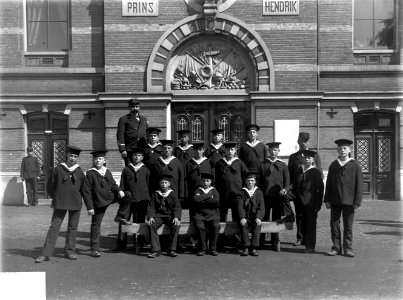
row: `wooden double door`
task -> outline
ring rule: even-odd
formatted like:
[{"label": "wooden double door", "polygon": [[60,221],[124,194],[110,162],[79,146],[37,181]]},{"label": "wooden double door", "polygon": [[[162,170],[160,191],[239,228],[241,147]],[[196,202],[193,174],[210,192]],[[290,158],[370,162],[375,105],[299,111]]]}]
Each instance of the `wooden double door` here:
[{"label": "wooden double door", "polygon": [[360,165],[363,171],[364,193],[364,198],[378,200],[394,200],[395,196],[395,169],[396,165],[395,142],[395,114],[383,112],[366,112],[355,115],[355,148],[356,158]]},{"label": "wooden double door", "polygon": [[68,140],[68,117],[62,114],[52,113],[35,113],[27,116],[28,138],[28,145],[32,147],[34,152],[34,156],[38,158],[41,169],[41,177],[38,183],[38,198],[50,198],[47,192],[48,184],[53,173],[53,169],[60,163],[65,161],[66,157],[66,147]]},{"label": "wooden double door", "polygon": [[191,142],[200,141],[211,142],[211,135],[210,131],[217,128],[223,129],[224,133],[224,141],[232,141],[241,142],[245,140],[245,127],[250,121],[250,108],[247,102],[238,101],[240,102],[198,102],[194,103],[190,102],[181,102],[172,104],[172,136],[177,142],[178,138],[177,130],[186,129],[191,130]]}]

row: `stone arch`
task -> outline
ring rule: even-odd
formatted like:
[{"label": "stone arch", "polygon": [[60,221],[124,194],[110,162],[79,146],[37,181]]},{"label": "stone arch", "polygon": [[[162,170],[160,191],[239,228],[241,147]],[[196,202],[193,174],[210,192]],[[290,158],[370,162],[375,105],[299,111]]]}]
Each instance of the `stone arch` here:
[{"label": "stone arch", "polygon": [[176,50],[182,45],[190,40],[203,35],[210,35],[213,37],[220,37],[228,39],[242,47],[248,53],[254,65],[255,79],[254,91],[273,91],[275,87],[273,62],[269,50],[260,35],[256,32],[247,24],[231,16],[218,13],[215,17],[213,30],[207,27],[212,25],[207,23],[204,15],[200,14],[188,17],[178,22],[162,35],[156,44],[149,58],[147,68],[147,92],[156,92],[169,91],[170,87],[167,79],[168,65]]}]

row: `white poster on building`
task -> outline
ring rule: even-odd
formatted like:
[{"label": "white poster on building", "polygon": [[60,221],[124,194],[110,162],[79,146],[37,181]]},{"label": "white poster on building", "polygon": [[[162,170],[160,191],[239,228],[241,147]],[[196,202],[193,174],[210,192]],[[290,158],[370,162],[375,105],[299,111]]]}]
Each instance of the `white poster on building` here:
[{"label": "white poster on building", "polygon": [[299,149],[297,142],[299,133],[299,120],[274,120],[274,141],[281,142],[280,149],[280,156],[288,156],[295,152]]},{"label": "white poster on building", "polygon": [[122,16],[128,16],[132,17],[139,16],[158,16],[158,0],[136,0],[138,1],[130,0],[122,0]]},{"label": "white poster on building", "polygon": [[299,0],[262,0],[263,6],[263,15],[299,15]]}]

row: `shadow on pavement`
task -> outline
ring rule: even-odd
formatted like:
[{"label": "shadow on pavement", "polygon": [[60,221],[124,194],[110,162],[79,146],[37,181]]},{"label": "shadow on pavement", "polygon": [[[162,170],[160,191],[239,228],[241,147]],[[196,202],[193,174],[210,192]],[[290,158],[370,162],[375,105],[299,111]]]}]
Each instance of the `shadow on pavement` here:
[{"label": "shadow on pavement", "polygon": [[372,232],[365,232],[365,234],[374,235],[386,235],[399,236],[403,237],[403,232],[401,231],[374,231]]},{"label": "shadow on pavement", "polygon": [[372,220],[358,219],[357,221],[361,222],[359,223],[361,224],[368,225],[383,226],[388,227],[403,228],[403,222],[398,221],[384,220]]}]

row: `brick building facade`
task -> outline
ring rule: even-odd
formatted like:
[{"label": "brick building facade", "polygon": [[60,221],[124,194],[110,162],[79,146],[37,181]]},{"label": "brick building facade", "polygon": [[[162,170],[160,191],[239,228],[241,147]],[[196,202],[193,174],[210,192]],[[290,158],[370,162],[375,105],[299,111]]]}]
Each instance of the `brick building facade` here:
[{"label": "brick building facade", "polygon": [[[386,0],[388,10],[381,17],[373,13],[380,0],[369,0],[374,10],[362,7],[364,0],[301,0],[297,1],[241,0],[202,1],[198,0],[59,0],[66,5],[55,9],[51,4],[52,0],[45,0],[48,18],[36,19],[35,12],[43,12],[45,5],[36,8],[32,0],[5,0],[0,3],[0,82],[1,86],[0,101],[0,175],[2,187],[2,203],[21,204],[24,196],[19,175],[20,162],[27,146],[33,146],[42,166],[41,195],[46,198],[46,180],[53,167],[63,158],[66,143],[82,147],[80,163],[85,171],[91,166],[90,150],[105,146],[109,151],[108,166],[118,178],[123,165],[116,142],[117,119],[128,112],[127,100],[132,97],[140,98],[142,113],[148,117],[150,125],[162,128],[161,138],[176,138],[175,132],[179,127],[193,129],[193,139],[209,140],[209,130],[219,126],[225,129],[227,139],[244,140],[243,126],[252,122],[261,125],[259,139],[265,142],[276,140],[283,143],[281,155],[284,160],[295,150],[298,130],[311,133],[311,147],[320,152],[325,172],[336,155],[334,140],[341,137],[353,139],[355,143],[354,156],[364,169],[365,195],[367,199],[401,199],[403,194],[403,120],[400,113],[403,99],[403,17],[401,0]],[[383,22],[372,41],[364,45],[360,39],[365,24],[377,24]],[[43,22],[47,22],[47,39],[40,36]],[[60,33],[53,32],[62,27]]]}]

